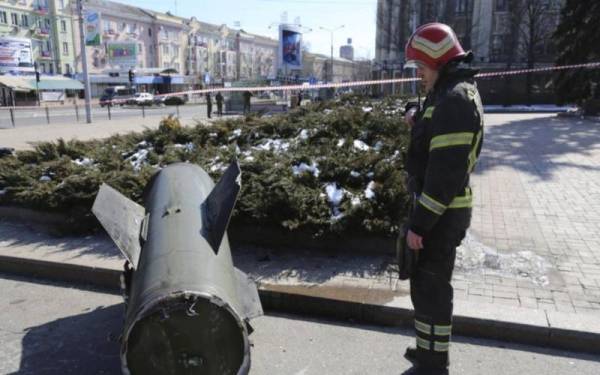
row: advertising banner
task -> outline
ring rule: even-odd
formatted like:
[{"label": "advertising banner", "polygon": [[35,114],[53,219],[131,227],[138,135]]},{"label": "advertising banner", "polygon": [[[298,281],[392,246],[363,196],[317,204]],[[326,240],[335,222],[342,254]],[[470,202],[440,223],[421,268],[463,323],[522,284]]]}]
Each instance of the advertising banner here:
[{"label": "advertising banner", "polygon": [[302,34],[299,28],[293,25],[288,25],[282,24],[279,28],[280,33],[279,38],[279,56],[280,68],[286,70],[298,70],[302,69]]},{"label": "advertising banner", "polygon": [[107,52],[109,64],[113,65],[117,65],[128,68],[135,67],[137,63],[138,49],[138,42],[107,42]]},{"label": "advertising banner", "polygon": [[4,73],[8,72],[31,71],[33,66],[32,47],[31,39],[10,37],[0,37],[0,72]]},{"label": "advertising banner", "polygon": [[84,15],[85,37],[85,42],[86,46],[97,46],[101,44],[100,21],[100,13],[96,11],[92,10],[86,10]]}]

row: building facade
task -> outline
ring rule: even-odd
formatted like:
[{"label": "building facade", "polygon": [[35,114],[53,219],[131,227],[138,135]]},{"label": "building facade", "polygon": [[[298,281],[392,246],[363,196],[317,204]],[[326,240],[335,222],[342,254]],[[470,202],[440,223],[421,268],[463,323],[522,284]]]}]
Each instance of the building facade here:
[{"label": "building facade", "polygon": [[[23,66],[37,64],[40,73],[70,75],[74,72],[75,50],[73,27],[73,14],[71,6],[71,0],[0,0],[0,40],[8,40],[16,38],[26,41],[30,46],[31,64],[22,64],[22,69],[17,69],[12,73],[29,73],[33,72],[32,66]],[[11,69],[5,69],[5,73]]]},{"label": "building facade", "polygon": [[560,10],[565,0],[443,0],[439,1],[427,0],[378,0],[377,12],[376,57],[374,64],[374,76],[380,78],[401,76],[404,60],[404,48],[409,37],[418,26],[430,22],[442,22],[451,26],[465,49],[473,51],[476,65],[485,70],[497,70],[515,67],[528,67],[550,65],[554,60],[556,52],[551,37],[559,22]]}]

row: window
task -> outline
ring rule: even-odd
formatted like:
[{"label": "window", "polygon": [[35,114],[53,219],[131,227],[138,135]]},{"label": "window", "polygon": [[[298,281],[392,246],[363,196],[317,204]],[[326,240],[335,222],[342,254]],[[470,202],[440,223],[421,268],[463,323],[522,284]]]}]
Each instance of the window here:
[{"label": "window", "polygon": [[28,16],[26,14],[22,14],[21,17],[21,25],[24,27],[28,27],[29,25],[28,20]]},{"label": "window", "polygon": [[122,23],[121,28],[122,31],[126,29],[127,28],[127,24],[126,23]]},{"label": "window", "polygon": [[142,50],[143,46],[142,43],[139,43],[138,46],[138,54],[142,54]]},{"label": "window", "polygon": [[152,29],[150,28],[148,28],[148,36],[150,36],[151,38],[152,34]]},{"label": "window", "polygon": [[104,31],[108,33],[112,28],[112,25],[110,21],[103,21]]},{"label": "window", "polygon": [[507,11],[508,9],[508,1],[506,0],[496,0],[496,11]]},{"label": "window", "polygon": [[53,63],[49,63],[49,68],[48,70],[50,74],[53,74],[54,72],[54,68]]},{"label": "window", "polygon": [[13,25],[18,25],[18,15],[15,13],[11,13],[11,20]]},{"label": "window", "polygon": [[60,0],[59,2],[60,6],[60,9],[64,9],[65,7],[65,2],[64,0]]},{"label": "window", "polygon": [[178,56],[179,56],[179,46],[175,46],[177,45],[173,46],[173,55]]},{"label": "window", "polygon": [[6,24],[7,22],[7,15],[5,11],[0,11],[0,23],[2,23]]},{"label": "window", "polygon": [[67,27],[66,22],[65,20],[61,20],[60,22],[61,28],[61,32],[67,32]]},{"label": "window", "polygon": [[63,55],[68,55],[69,53],[68,43],[67,42],[63,42]]},{"label": "window", "polygon": [[467,12],[468,0],[456,0],[455,7],[455,13],[459,14],[463,14]]},{"label": "window", "polygon": [[51,24],[50,19],[47,18],[43,21],[45,21],[45,25],[47,29],[50,29]]},{"label": "window", "polygon": [[41,73],[45,74],[46,72],[46,67],[45,63],[41,63],[40,65],[41,69]]},{"label": "window", "polygon": [[167,45],[163,45],[163,54],[164,54],[168,55],[169,53],[169,46]]},{"label": "window", "polygon": [[71,69],[70,64],[65,64],[65,73],[66,75],[70,75],[71,73]]}]

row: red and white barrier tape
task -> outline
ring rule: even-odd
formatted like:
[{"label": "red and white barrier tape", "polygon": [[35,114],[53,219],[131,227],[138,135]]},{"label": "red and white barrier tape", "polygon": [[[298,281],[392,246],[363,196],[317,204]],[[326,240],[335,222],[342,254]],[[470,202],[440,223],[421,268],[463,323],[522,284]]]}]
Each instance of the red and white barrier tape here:
[{"label": "red and white barrier tape", "polygon": [[[196,90],[192,90],[163,94],[154,95],[154,97],[163,98],[186,95],[191,97],[193,94],[200,95],[208,93],[223,92],[243,92],[247,91],[251,92],[264,91],[287,91],[310,90],[328,88],[354,87],[400,83],[420,81],[420,78],[395,78],[393,79],[383,79],[336,83],[306,84],[283,85],[277,86],[241,87],[219,87]],[[495,72],[480,73],[475,76],[477,78],[482,78],[524,74],[569,69],[592,68],[596,68],[600,67],[600,62],[555,66]],[[119,99],[110,101],[111,105],[118,104],[123,104],[127,103],[128,99]],[[38,107],[18,107],[19,109],[32,108],[40,108]]]},{"label": "red and white barrier tape", "polygon": [[[154,95],[158,97],[164,97],[185,95],[202,94],[217,92],[239,92],[248,91],[252,92],[261,91],[285,91],[308,90],[327,88],[353,87],[377,85],[410,82],[419,81],[421,78],[395,78],[393,79],[388,79],[370,80],[338,83],[306,84],[300,84],[277,86],[245,87],[222,87],[185,91],[174,93]],[[600,61],[590,63],[556,66],[506,71],[496,72],[480,73],[475,76],[477,78],[483,78],[510,75],[514,75],[538,72],[582,68],[596,68],[600,67]]]}]

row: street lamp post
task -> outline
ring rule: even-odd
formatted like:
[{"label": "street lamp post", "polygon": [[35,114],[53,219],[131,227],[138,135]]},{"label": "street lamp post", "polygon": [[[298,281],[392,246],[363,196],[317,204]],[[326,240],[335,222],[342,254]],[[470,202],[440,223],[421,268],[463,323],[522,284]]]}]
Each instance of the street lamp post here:
[{"label": "street lamp post", "polygon": [[334,73],[333,62],[333,32],[341,29],[345,27],[345,25],[340,25],[340,26],[333,28],[328,28],[320,26],[321,31],[322,30],[327,31],[330,33],[330,61],[331,69],[330,81],[333,82]]}]

